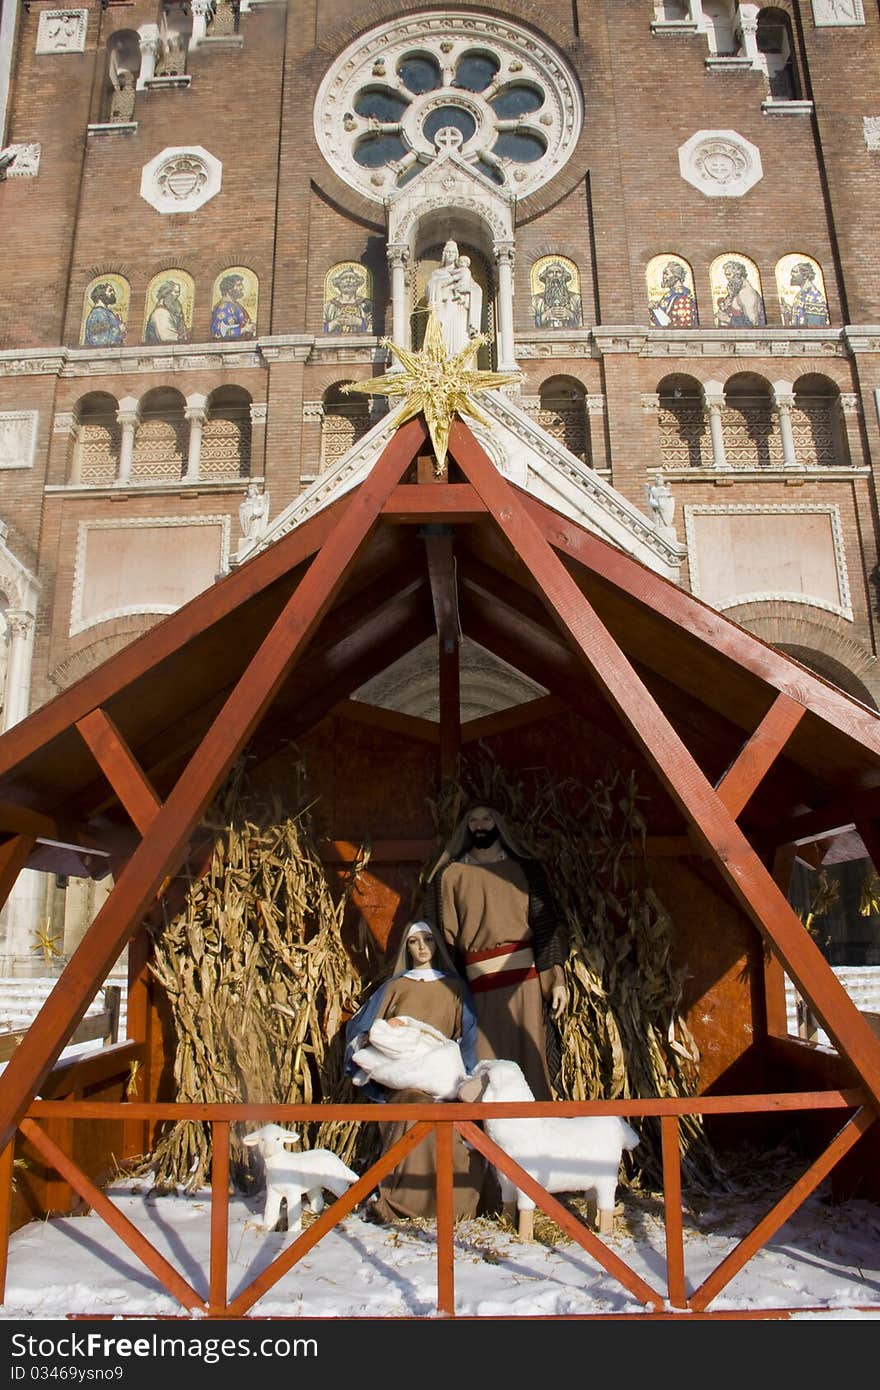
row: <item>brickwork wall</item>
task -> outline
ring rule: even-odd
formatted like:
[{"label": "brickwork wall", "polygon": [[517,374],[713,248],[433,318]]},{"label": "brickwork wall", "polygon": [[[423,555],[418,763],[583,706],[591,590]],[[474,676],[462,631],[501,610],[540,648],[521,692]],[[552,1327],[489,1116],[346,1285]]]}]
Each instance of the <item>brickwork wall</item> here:
[{"label": "brickwork wall", "polygon": [[[201,45],[187,55],[188,87],[137,92],[134,132],[100,135],[87,130],[107,117],[107,45],[113,35],[160,19],[155,3],[111,4],[90,0],[84,53],[36,55],[38,18],[50,0],[35,0],[18,18],[8,140],[42,145],[40,174],[0,183],[0,410],[40,410],[35,467],[4,474],[9,547],[42,581],[33,700],[51,693],[50,673],[74,668],[89,644],[68,634],[73,537],[81,517],[225,511],[232,519],[234,550],[242,484],[209,494],[178,489],[128,497],[43,493],[67,482],[69,435],[52,429],[55,413],[73,412],[89,390],[139,400],[154,387],[171,386],[185,396],[235,384],[268,406],[268,427],[255,426],[251,472],[266,479],[273,516],[294,499],[320,464],[320,427],[303,419],[303,401],[320,401],[329,386],[379,370],[379,355],[310,347],[321,336],[323,276],[338,260],[360,261],[373,272],[375,335],[391,332],[384,208],[357,193],[326,164],[314,137],[314,98],[331,61],[359,34],[404,11],[396,0],[327,0],[263,5],[239,18],[240,46]],[[869,5],[863,28],[815,29],[809,6],[780,0],[791,19],[799,80],[816,113],[785,117],[765,114],[766,84],[758,71],[710,71],[705,35],[654,35],[652,0],[511,0],[499,14],[539,31],[567,57],[584,91],[584,125],[576,148],[558,175],[516,205],[515,332],[523,341],[524,394],[537,395],[550,376],[570,376],[606,401],[606,414],[590,420],[615,487],[646,512],[645,485],[660,462],[656,417],[641,404],[672,373],[723,384],[744,369],[773,384],[816,373],[861,398],[861,415],[846,420],[852,465],[869,473],[820,479],[673,477],[679,540],[687,503],[833,502],[840,511],[853,604],[848,633],[868,661],[876,650],[876,461],[880,456],[880,423],[872,392],[880,388],[880,332],[839,330],[880,322],[880,287],[873,240],[880,155],[866,150],[862,117],[880,113],[880,15]],[[662,252],[677,253],[692,265],[703,327],[712,325],[709,263],[726,251],[747,255],[761,272],[769,331],[782,326],[773,268],[784,253],[809,254],[824,271],[833,327],[807,354],[789,350],[797,334],[755,334],[756,351],[735,353],[702,338],[684,346],[639,342],[631,334],[649,327],[644,267]],[[140,344],[149,279],[170,266],[186,270],[196,282],[191,353],[124,360],[117,351],[76,357],[84,290],[94,275],[116,272],[131,281],[128,346]],[[615,330],[605,351],[585,339],[573,357],[532,355],[530,266],[550,251],[568,256],[579,266],[585,326]],[[734,130],[760,149],[764,177],[742,198],[706,197],[680,177],[677,149],[698,130]],[[162,150],[173,145],[202,145],[223,165],[221,191],[193,214],[161,215],[140,196],[141,169]],[[211,286],[221,269],[248,265],[260,279],[259,348],[250,360],[197,352],[210,336]],[[36,375],[3,359],[73,348],[67,363]],[[416,2],[412,13],[439,7]]]}]

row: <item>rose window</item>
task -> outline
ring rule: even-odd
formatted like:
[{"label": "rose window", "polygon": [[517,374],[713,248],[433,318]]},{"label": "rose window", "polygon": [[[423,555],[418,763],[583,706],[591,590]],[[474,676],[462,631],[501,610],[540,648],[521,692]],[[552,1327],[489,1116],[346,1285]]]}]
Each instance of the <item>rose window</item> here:
[{"label": "rose window", "polygon": [[429,12],[380,27],[361,37],[339,57],[321,84],[315,108],[315,132],[323,155],[342,178],[366,195],[380,201],[409,181],[439,155],[451,149],[489,181],[521,197],[541,186],[564,165],[581,131],[582,103],[576,78],[564,58],[544,38],[516,25],[486,16]]}]

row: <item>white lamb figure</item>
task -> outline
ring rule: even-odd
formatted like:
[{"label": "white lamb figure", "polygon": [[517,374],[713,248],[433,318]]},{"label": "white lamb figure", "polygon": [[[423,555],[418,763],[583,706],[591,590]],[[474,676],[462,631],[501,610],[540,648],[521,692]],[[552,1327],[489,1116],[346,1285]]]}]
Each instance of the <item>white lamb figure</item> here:
[{"label": "white lamb figure", "polygon": [[[535,1119],[503,1118],[482,1121],[487,1135],[549,1192],[592,1192],[597,1210],[599,1233],[611,1234],[622,1150],[632,1151],[640,1141],[637,1133],[618,1116],[572,1116]],[[459,1100],[471,1102],[509,1102],[535,1100],[519,1065],[509,1060],[483,1060],[476,1065],[471,1076],[459,1087]],[[498,1171],[502,1200],[508,1210],[516,1201],[519,1235],[531,1240],[535,1202]]]},{"label": "white lamb figure", "polygon": [[323,1189],[329,1190],[337,1197],[342,1196],[359,1176],[349,1168],[329,1149],[316,1149],[291,1153],[285,1146],[300,1139],[299,1133],[271,1123],[243,1137],[244,1144],[259,1149],[264,1161],[266,1186],[263,1225],[267,1230],[274,1230],[279,1219],[282,1199],[287,1201],[288,1230],[300,1232],[302,1224],[302,1199],[305,1194],[312,1211],[319,1212],[324,1208]]},{"label": "white lamb figure", "polygon": [[375,1020],[367,1035],[368,1042],[353,1053],[352,1060],[358,1071],[353,1074],[354,1085],[364,1085],[369,1079],[396,1091],[413,1088],[426,1092],[436,1101],[454,1100],[466,1073],[459,1045],[429,1024],[401,1014],[393,1023],[384,1019]]}]

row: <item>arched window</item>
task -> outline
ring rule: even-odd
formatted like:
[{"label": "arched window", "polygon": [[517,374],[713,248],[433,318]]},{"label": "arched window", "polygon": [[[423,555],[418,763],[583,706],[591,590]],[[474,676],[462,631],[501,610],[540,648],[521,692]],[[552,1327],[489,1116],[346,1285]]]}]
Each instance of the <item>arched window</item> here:
[{"label": "arched window", "polygon": [[336,383],[325,392],[322,400],[323,410],[321,442],[321,472],[327,471],[355,445],[371,427],[369,403],[362,395],[345,396],[341,390],[342,383]]},{"label": "arched window", "polygon": [[725,388],[726,407],[723,413],[724,444],[727,462],[732,468],[751,469],[783,466],[782,442],[774,419],[772,393],[769,383],[754,373],[740,373],[731,378]]},{"label": "arched window", "polygon": [[582,310],[580,288],[580,277],[577,265],[567,257],[556,255],[547,255],[538,259],[531,267],[530,280],[534,326],[540,329],[563,329],[580,328],[582,324]]},{"label": "arched window", "polygon": [[651,258],[646,268],[646,283],[650,320],[655,326],[673,328],[699,328],[699,317],[692,268],[686,259],[674,253],[661,253]]},{"label": "arched window", "polygon": [[802,95],[794,58],[790,17],[781,9],[769,8],[760,10],[757,23],[757,46],[765,67],[770,95],[773,100],[799,100]]},{"label": "arched window", "polygon": [[182,477],[186,464],[188,452],[188,427],[184,416],[185,404],[183,396],[173,388],[161,387],[148,392],[141,401],[139,422],[136,429],[131,474],[131,482],[173,481]]},{"label": "arched window", "polygon": [[849,451],[841,411],[840,393],[836,383],[818,374],[809,374],[800,378],[794,385],[794,405],[792,409],[792,426],[798,463],[805,466],[834,467],[849,466]]},{"label": "arched window", "polygon": [[710,434],[703,402],[702,389],[699,382],[688,376],[676,374],[662,380],[658,389],[658,419],[660,438],[660,463],[664,470],[678,470],[690,468],[712,468],[714,463]]},{"label": "arched window", "polygon": [[589,465],[591,461],[591,452],[585,388],[581,382],[570,376],[554,376],[544,381],[539,388],[539,408],[529,412],[547,432],[574,455]]},{"label": "arched window", "polygon": [[114,273],[108,273],[94,277],[87,286],[84,295],[80,336],[81,345],[93,348],[119,346],[124,344],[126,335],[130,300],[130,286],[126,278]]},{"label": "arched window", "polygon": [[736,26],[733,0],[703,0],[703,13],[707,22],[707,38],[710,51],[714,56],[723,57],[735,56],[739,50],[736,34]]},{"label": "arched window", "polygon": [[827,294],[822,271],[817,261],[810,257],[799,253],[790,253],[779,260],[774,268],[783,324],[797,328],[826,327],[830,322]]},{"label": "arched window", "polygon": [[242,388],[231,385],[217,389],[210,397],[202,437],[199,474],[201,478],[208,480],[234,479],[249,476],[251,460],[251,396]]},{"label": "arched window", "polygon": [[759,271],[755,263],[746,256],[734,252],[723,254],[712,261],[709,273],[715,325],[720,328],[747,329],[766,325],[766,314]]},{"label": "arched window", "polygon": [[117,420],[118,401],[109,393],[93,391],[79,401],[74,412],[76,423],[71,450],[68,473],[70,482],[96,486],[112,484],[117,476],[120,456],[121,428]]},{"label": "arched window", "polygon": [[136,84],[140,68],[141,57],[138,33],[133,30],[122,30],[113,34],[107,42],[107,71],[106,86],[102,108],[102,120],[111,123],[125,123],[134,120]]}]

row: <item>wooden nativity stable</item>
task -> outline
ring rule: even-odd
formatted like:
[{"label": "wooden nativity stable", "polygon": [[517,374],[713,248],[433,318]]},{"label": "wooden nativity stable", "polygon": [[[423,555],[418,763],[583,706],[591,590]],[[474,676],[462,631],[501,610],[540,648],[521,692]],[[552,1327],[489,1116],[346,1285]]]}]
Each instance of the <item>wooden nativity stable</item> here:
[{"label": "wooden nativity stable", "polygon": [[[185,884],[206,864],[204,813],[245,749],[252,768],[281,769],[294,747],[308,766],[329,865],[342,863],[368,837],[373,855],[358,884],[358,906],[380,943],[399,925],[434,834],[428,804],[465,750],[480,740],[510,775],[535,765],[589,782],[610,766],[634,770],[644,801],[653,886],[675,923],[675,956],[687,969],[683,1011],[701,1052],[700,1095],[715,1098],[811,1093],[818,1102],[797,1113],[805,1150],[841,1193],[880,1200],[880,1043],[786,900],[787,879],[798,854],[814,865],[869,855],[880,866],[880,717],[608,543],[511,484],[496,470],[465,423],[453,422],[446,475],[437,477],[423,419],[401,425],[364,481],[258,554],[0,738],[0,887],[4,901],[23,868],[113,879],[112,891],[0,1080],[0,1140],[7,1193],[14,1142],[33,1160],[16,1185],[10,1229],[49,1210],[69,1210],[74,1168],[98,1178],[115,1158],[145,1151],[144,1117],[85,1124],[27,1117],[36,1097],[152,1103],[174,1101],[167,1011],[147,968],[146,922],[159,910],[176,911]],[[544,687],[548,695],[461,725],[458,654],[462,634]],[[439,644],[439,724],[350,699],[355,690],[430,637]],[[58,1057],[126,943],[130,943],[129,1041],[69,1063]],[[836,1052],[787,1036],[783,973],[789,974],[835,1045]],[[759,1121],[755,1103],[724,1121],[730,1127]],[[56,1172],[46,1154],[68,1156]]]}]

